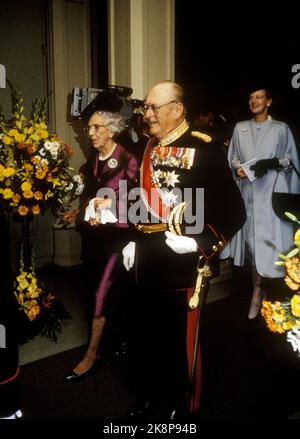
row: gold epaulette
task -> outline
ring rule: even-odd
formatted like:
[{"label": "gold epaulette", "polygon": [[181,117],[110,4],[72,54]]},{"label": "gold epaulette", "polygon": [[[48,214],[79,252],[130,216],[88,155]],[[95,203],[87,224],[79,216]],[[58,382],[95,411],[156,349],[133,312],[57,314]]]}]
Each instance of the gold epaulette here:
[{"label": "gold epaulette", "polygon": [[206,134],[199,131],[193,131],[192,130],[191,135],[202,140],[207,143],[210,143],[212,141],[212,137]]}]

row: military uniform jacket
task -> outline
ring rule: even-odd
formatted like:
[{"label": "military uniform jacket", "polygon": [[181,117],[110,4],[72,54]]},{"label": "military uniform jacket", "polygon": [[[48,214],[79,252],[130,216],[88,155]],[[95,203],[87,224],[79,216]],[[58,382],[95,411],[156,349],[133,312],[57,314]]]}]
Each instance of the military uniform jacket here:
[{"label": "military uniform jacket", "polygon": [[192,131],[185,120],[157,144],[151,138],[146,147],[141,168],[140,183],[143,190],[142,196],[148,216],[146,222],[151,225],[157,223],[152,229],[159,228],[159,224],[167,224],[171,214],[180,203],[185,203],[185,211],[179,215],[170,231],[194,238],[198,243],[199,253],[181,255],[174,253],[165,243],[164,225],[161,232],[147,232],[146,224],[139,224],[140,232],[137,242],[136,275],[138,283],[145,285],[152,285],[158,288],[175,290],[194,287],[197,274],[196,270],[200,254],[205,259],[214,260],[220,250],[242,225],[245,219],[245,212],[243,200],[230,171],[223,149],[208,136],[197,131]]}]

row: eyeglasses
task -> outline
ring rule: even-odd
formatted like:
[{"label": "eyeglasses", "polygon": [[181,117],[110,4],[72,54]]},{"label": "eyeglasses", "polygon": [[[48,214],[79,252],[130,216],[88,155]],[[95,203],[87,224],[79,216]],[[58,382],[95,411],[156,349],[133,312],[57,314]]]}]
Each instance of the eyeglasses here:
[{"label": "eyeglasses", "polygon": [[177,103],[176,99],[161,105],[149,104],[144,104],[143,109],[143,114],[144,114],[149,110],[150,110],[154,113],[157,113],[158,110],[163,107],[172,103]]},{"label": "eyeglasses", "polygon": [[88,135],[91,130],[94,131],[92,132],[98,133],[101,127],[105,127],[107,125],[99,124],[93,124],[95,125],[91,125],[84,127],[84,131],[88,133]]}]

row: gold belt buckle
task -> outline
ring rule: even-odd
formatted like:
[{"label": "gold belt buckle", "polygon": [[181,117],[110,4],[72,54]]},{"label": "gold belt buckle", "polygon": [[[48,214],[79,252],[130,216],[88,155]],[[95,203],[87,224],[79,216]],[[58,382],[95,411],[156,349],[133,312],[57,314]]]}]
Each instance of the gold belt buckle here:
[{"label": "gold belt buckle", "polygon": [[183,213],[187,206],[187,202],[183,202],[175,206],[170,213],[168,220],[168,223],[144,224],[136,224],[135,227],[143,233],[154,233],[167,231],[167,230],[174,234],[178,235],[182,235],[181,226],[182,221],[183,217]]}]

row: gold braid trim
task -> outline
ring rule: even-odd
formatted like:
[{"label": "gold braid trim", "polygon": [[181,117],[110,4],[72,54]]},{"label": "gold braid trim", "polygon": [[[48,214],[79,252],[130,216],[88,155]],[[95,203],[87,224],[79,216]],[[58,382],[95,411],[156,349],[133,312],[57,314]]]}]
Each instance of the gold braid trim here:
[{"label": "gold braid trim", "polygon": [[192,131],[191,134],[192,136],[202,140],[207,143],[213,142],[212,141],[212,137],[206,134],[199,131]]}]

